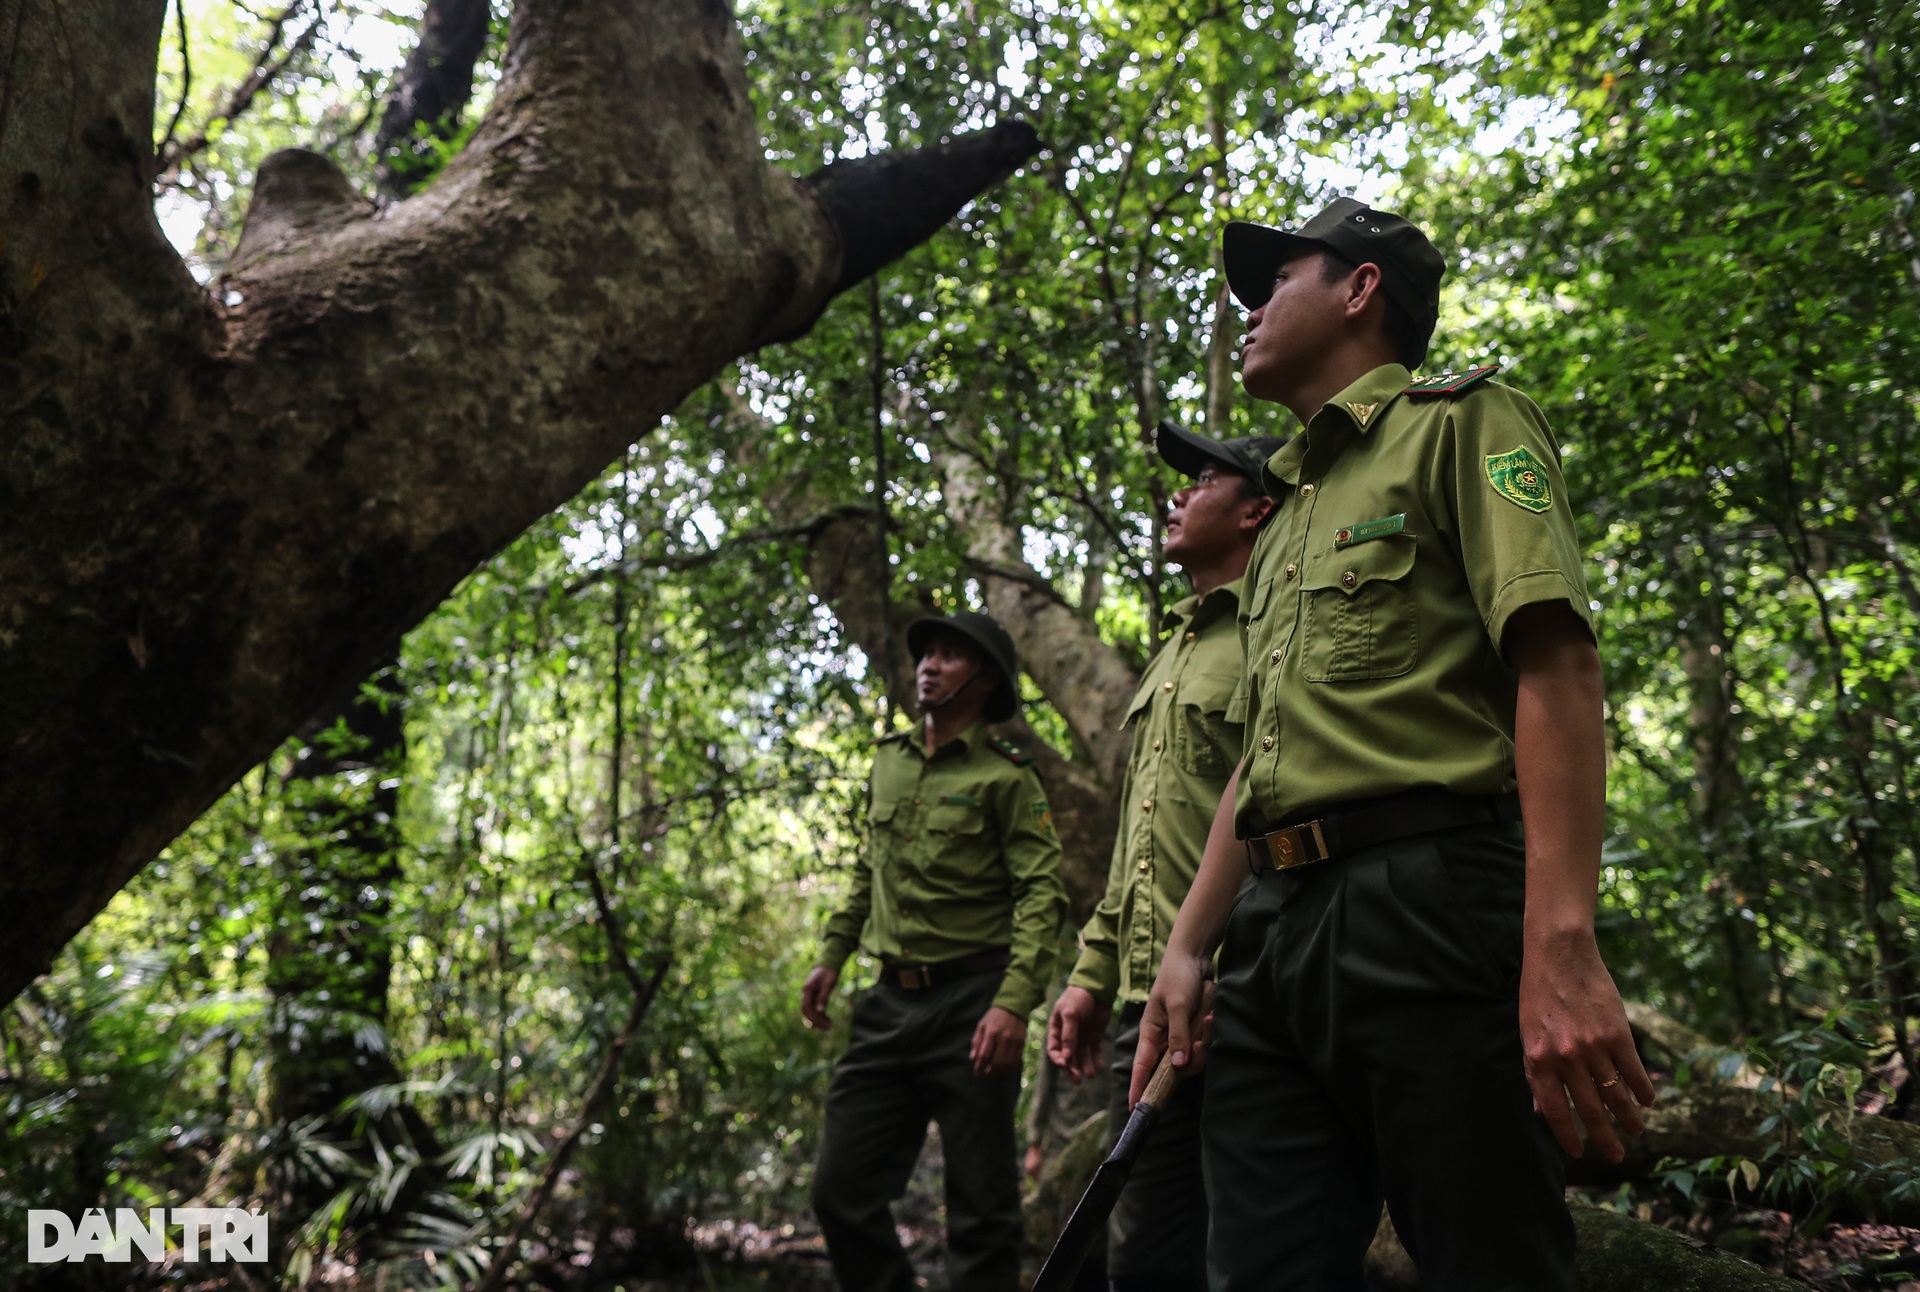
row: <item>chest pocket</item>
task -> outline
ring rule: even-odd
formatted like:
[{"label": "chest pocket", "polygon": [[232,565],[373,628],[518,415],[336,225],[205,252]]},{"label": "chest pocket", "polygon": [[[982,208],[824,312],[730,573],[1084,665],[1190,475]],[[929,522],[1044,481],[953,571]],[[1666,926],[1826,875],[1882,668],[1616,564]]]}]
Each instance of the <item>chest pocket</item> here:
[{"label": "chest pocket", "polygon": [[1395,535],[1323,554],[1303,575],[1302,590],[1306,603],[1300,650],[1303,675],[1308,682],[1334,682],[1392,678],[1411,672],[1417,660],[1418,630],[1412,579],[1416,548],[1412,535]]},{"label": "chest pocket", "polygon": [[1238,727],[1227,722],[1226,711],[1239,680],[1236,674],[1220,667],[1204,669],[1194,667],[1202,662],[1195,659],[1176,691],[1177,708],[1173,736],[1177,763],[1184,772],[1204,777],[1223,777],[1230,772],[1239,755]]},{"label": "chest pocket", "polygon": [[939,803],[928,804],[925,814],[925,828],[929,833],[952,837],[981,834],[985,829],[985,816],[982,807]]}]

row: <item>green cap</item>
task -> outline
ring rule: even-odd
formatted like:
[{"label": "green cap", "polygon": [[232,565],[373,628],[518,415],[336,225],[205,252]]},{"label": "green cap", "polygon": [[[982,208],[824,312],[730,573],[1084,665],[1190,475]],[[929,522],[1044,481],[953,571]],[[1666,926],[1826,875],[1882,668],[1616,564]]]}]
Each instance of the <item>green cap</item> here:
[{"label": "green cap", "polygon": [[1231,293],[1249,310],[1260,308],[1270,298],[1277,269],[1289,261],[1311,252],[1330,250],[1352,264],[1375,263],[1381,268],[1383,291],[1412,318],[1423,339],[1421,360],[1438,319],[1439,286],[1446,266],[1442,257],[1419,227],[1396,215],[1376,210],[1350,197],[1337,198],[1295,232],[1244,222],[1228,223],[1222,240],[1225,271]]},{"label": "green cap", "polygon": [[951,632],[975,644],[1001,671],[1001,683],[988,698],[982,713],[989,722],[1001,722],[1013,717],[1018,707],[1017,679],[1018,675],[1017,654],[1010,633],[990,615],[976,612],[959,612],[949,616],[932,616],[916,620],[907,629],[907,641],[916,662],[923,656],[933,635],[941,630]]},{"label": "green cap", "polygon": [[1272,436],[1249,436],[1220,441],[1187,430],[1168,420],[1162,420],[1156,429],[1155,446],[1163,461],[1189,478],[1196,478],[1207,465],[1218,464],[1236,473],[1248,476],[1264,487],[1263,467],[1267,460],[1285,444],[1284,438]]}]

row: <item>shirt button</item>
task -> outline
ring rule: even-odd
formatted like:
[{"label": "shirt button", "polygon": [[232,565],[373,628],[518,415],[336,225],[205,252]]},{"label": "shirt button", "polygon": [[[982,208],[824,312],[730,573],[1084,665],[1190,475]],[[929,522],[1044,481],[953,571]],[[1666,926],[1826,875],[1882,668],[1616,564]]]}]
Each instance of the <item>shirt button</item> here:
[{"label": "shirt button", "polygon": [[1149,799],[1142,802],[1141,807],[1143,812],[1151,812],[1153,807],[1153,801]]},{"label": "shirt button", "polygon": [[1277,665],[1281,661],[1282,653],[1278,648],[1271,652],[1270,658],[1270,662]]},{"label": "shirt button", "polygon": [[1315,491],[1316,487],[1313,483],[1308,483],[1301,486],[1300,493],[1302,497],[1311,497]]},{"label": "shirt button", "polygon": [[1298,568],[1296,564],[1289,563],[1285,568],[1284,577],[1289,581],[1295,578],[1298,572]]},{"label": "shirt button", "polygon": [[1143,859],[1138,864],[1138,868],[1141,873],[1147,873],[1150,867],[1149,862]]},{"label": "shirt button", "polygon": [[1357,578],[1354,572],[1348,571],[1342,575],[1341,580],[1342,586],[1348,589],[1353,589],[1357,584]]},{"label": "shirt button", "polygon": [[1171,692],[1174,688],[1174,684],[1172,681],[1168,681],[1163,684],[1163,690]]},{"label": "shirt button", "polygon": [[1269,735],[1262,738],[1261,747],[1263,751],[1271,751],[1275,742],[1273,737]]},{"label": "shirt button", "polygon": [[922,797],[915,797],[912,802],[916,805],[922,805]]},{"label": "shirt button", "polygon": [[1185,634],[1185,640],[1191,642],[1197,638],[1197,632],[1190,631]]},{"label": "shirt button", "polygon": [[1159,752],[1162,747],[1162,741],[1159,739],[1155,739],[1152,744],[1152,750],[1155,752]]}]

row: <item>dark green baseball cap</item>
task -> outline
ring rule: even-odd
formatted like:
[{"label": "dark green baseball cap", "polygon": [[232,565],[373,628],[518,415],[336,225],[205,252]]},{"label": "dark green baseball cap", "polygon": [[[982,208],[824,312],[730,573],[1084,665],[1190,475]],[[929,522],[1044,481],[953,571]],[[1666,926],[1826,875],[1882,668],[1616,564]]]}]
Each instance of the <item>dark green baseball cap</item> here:
[{"label": "dark green baseball cap", "polygon": [[1285,444],[1284,438],[1269,436],[1249,436],[1220,441],[1187,430],[1164,418],[1156,428],[1155,446],[1163,461],[1189,478],[1196,478],[1207,465],[1217,465],[1250,477],[1264,488],[1263,467],[1267,460]]},{"label": "dark green baseball cap", "polygon": [[1001,672],[1001,683],[988,698],[982,714],[989,722],[1003,722],[1013,717],[1018,707],[1017,679],[1018,675],[1017,653],[1012,638],[1005,628],[990,615],[976,612],[958,612],[949,616],[929,616],[914,621],[907,630],[907,641],[916,662],[923,656],[934,634],[946,630],[975,644]]},{"label": "dark green baseball cap", "polygon": [[1353,198],[1337,198],[1294,232],[1246,222],[1229,222],[1222,237],[1225,272],[1231,293],[1250,311],[1264,305],[1271,294],[1276,272],[1282,265],[1306,253],[1330,250],[1352,264],[1375,263],[1381,268],[1383,290],[1413,321],[1423,338],[1421,359],[1437,322],[1440,284],[1446,267],[1442,256],[1418,227],[1398,215],[1375,210]]}]

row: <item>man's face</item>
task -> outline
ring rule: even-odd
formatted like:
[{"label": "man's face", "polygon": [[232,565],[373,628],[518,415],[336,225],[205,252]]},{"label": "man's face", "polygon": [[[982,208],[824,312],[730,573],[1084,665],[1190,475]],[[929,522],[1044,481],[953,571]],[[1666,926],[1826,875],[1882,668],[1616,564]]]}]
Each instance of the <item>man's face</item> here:
[{"label": "man's face", "polygon": [[957,634],[942,631],[934,633],[916,664],[916,694],[921,706],[946,703],[972,683],[984,699],[998,679],[998,671],[969,639]]},{"label": "man's face", "polygon": [[1254,397],[1280,402],[1315,372],[1345,330],[1345,310],[1351,293],[1347,274],[1328,275],[1324,269],[1325,253],[1315,252],[1286,263],[1277,270],[1273,291],[1267,302],[1249,314],[1241,352],[1243,387]]},{"label": "man's face", "polygon": [[1173,494],[1167,520],[1164,552],[1169,559],[1184,566],[1208,565],[1250,540],[1254,531],[1244,523],[1259,517],[1259,499],[1246,493],[1245,477],[1220,465],[1208,464],[1193,481]]}]

